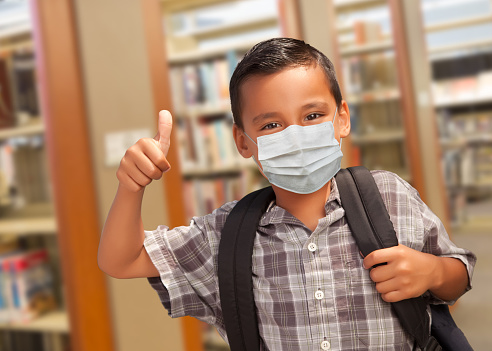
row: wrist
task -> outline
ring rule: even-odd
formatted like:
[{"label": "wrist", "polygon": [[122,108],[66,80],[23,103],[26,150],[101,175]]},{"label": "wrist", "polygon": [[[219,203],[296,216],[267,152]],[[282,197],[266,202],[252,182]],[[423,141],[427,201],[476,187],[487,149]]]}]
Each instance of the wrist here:
[{"label": "wrist", "polygon": [[138,190],[135,186],[135,188],[130,187],[123,182],[119,181],[117,192],[123,194],[127,196],[143,196],[145,190],[145,186],[141,186]]},{"label": "wrist", "polygon": [[429,289],[429,291],[436,295],[439,290],[443,287],[444,281],[444,267],[442,258],[431,254],[429,254],[432,258],[434,262],[433,263],[433,274],[431,275],[431,279]]}]

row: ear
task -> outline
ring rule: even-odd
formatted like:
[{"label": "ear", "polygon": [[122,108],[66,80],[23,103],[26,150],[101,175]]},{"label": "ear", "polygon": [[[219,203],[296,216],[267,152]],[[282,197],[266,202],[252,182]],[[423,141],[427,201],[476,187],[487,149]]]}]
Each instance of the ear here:
[{"label": "ear", "polygon": [[342,100],[341,106],[339,110],[338,123],[339,128],[340,138],[344,138],[348,136],[350,133],[351,126],[350,119],[350,113],[348,105],[346,101]]},{"label": "ear", "polygon": [[238,127],[238,125],[234,123],[233,126],[233,135],[238,152],[243,156],[241,157],[247,158],[251,157],[253,154],[249,147],[248,148],[247,138],[242,129]]}]

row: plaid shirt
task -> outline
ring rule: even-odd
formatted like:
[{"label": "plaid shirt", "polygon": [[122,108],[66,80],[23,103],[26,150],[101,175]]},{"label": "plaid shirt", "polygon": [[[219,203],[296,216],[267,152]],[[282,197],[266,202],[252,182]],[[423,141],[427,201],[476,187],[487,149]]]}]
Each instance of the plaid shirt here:
[{"label": "plaid shirt", "polygon": [[[325,205],[326,216],[320,220],[314,233],[288,212],[272,203],[260,221],[254,245],[253,262],[253,284],[263,350],[412,350],[413,341],[402,328],[390,305],[382,300],[369,276],[369,271],[363,268],[361,256],[347,223],[335,181],[331,180],[331,195]],[[161,301],[172,317],[192,316],[215,326],[227,341],[219,296],[217,259],[221,231],[228,215],[236,203],[232,201],[204,217],[195,217],[189,226],[172,229],[162,226],[153,231],[146,231],[145,247],[161,276],[148,279],[158,293]],[[469,251],[456,247],[450,240],[441,222],[421,200],[416,190],[396,175],[385,171],[372,172],[401,243],[413,249],[444,257],[453,257],[461,260],[466,266],[471,280],[476,257]],[[444,303],[427,293],[430,303]]]}]

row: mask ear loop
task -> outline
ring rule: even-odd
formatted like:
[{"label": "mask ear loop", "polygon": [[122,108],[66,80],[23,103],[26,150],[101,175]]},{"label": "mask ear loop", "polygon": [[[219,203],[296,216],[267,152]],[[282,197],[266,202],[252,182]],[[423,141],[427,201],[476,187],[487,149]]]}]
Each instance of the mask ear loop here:
[{"label": "mask ear loop", "polygon": [[[258,168],[258,169],[267,180],[268,178],[263,172],[262,167],[259,162],[260,161],[257,161],[254,155],[250,156],[252,157]],[[257,143],[244,131],[243,131],[246,136],[258,147]]]},{"label": "mask ear loop", "polygon": [[[335,112],[332,123],[333,125],[334,128],[334,122],[337,115],[338,107],[337,107],[335,111]],[[342,142],[343,140],[340,135],[340,137],[339,146],[341,151],[342,146]]]},{"label": "mask ear loop", "polygon": [[243,133],[257,146],[258,146],[256,142],[245,132]]}]

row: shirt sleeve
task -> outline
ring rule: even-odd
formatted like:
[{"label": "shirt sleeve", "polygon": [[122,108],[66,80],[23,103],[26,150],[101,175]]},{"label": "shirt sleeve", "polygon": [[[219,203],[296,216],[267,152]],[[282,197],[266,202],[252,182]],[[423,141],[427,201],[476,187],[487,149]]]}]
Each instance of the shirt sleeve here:
[{"label": "shirt sleeve", "polygon": [[[413,236],[413,241],[419,241],[408,245],[423,252],[432,254],[441,257],[450,257],[458,259],[465,265],[468,275],[468,284],[464,293],[472,288],[472,279],[474,267],[477,259],[475,255],[469,250],[456,246],[451,240],[442,222],[422,200],[416,189],[415,189],[405,181],[396,175],[392,175],[396,178],[396,192],[400,194],[406,193],[407,200],[399,200],[407,206],[408,210],[415,218],[407,219],[412,225],[419,228],[419,233]],[[457,300],[449,301],[443,301],[428,291],[424,297],[428,299],[431,304],[452,304]]]},{"label": "shirt sleeve", "polygon": [[192,316],[210,324],[215,324],[217,314],[221,314],[220,307],[217,271],[217,261],[218,247],[220,240],[220,232],[230,211],[236,202],[226,204],[209,215],[201,217],[194,217],[189,226],[184,226],[170,229],[166,226],[160,226],[152,231],[145,231],[144,246],[159,273],[159,277],[148,278],[149,282],[158,294],[161,302],[171,317]]},{"label": "shirt sleeve", "polygon": [[[465,265],[468,275],[468,283],[464,293],[468,291],[472,288],[472,280],[474,268],[477,260],[476,255],[467,249],[456,246],[451,240],[442,222],[420,198],[415,190],[416,201],[419,207],[424,228],[424,246],[422,252],[430,253],[440,257],[448,257],[458,259]],[[431,303],[438,304],[446,303],[449,304],[454,304],[457,300],[448,301],[444,301],[429,292]]]}]

